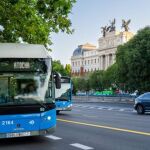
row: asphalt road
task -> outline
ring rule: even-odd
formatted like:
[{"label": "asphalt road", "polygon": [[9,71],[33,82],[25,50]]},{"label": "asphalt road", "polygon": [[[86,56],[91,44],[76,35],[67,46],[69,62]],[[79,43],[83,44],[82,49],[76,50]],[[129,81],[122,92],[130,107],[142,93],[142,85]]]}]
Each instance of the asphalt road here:
[{"label": "asphalt road", "polygon": [[56,131],[53,135],[45,137],[35,137],[21,138],[0,140],[0,150],[44,150],[88,150],[92,149],[97,150],[150,150],[150,114],[142,115],[137,115],[133,108],[131,104],[122,104],[100,103],[75,103],[72,112],[63,112],[58,115],[57,127]]}]

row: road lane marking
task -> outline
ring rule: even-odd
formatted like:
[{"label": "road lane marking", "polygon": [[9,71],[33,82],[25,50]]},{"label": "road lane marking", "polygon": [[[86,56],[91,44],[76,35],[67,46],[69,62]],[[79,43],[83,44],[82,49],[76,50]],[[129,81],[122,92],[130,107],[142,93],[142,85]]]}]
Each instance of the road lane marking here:
[{"label": "road lane marking", "polygon": [[95,118],[98,116],[90,115],[83,115],[84,117]]},{"label": "road lane marking", "polygon": [[94,148],[84,145],[77,143],[73,143],[75,144],[70,144],[71,146],[85,150],[89,150],[94,149]]},{"label": "road lane marking", "polygon": [[124,111],[126,109],[121,108],[123,109],[118,110],[120,111]]},{"label": "road lane marking", "polygon": [[96,108],[94,107],[88,107],[91,109]]},{"label": "road lane marking", "polygon": [[75,121],[62,119],[57,119],[58,121],[70,123],[75,124],[87,126],[99,128],[107,129],[115,131],[119,131],[123,132],[132,133],[140,135],[143,135],[150,136],[150,132],[145,132],[133,130],[121,128],[118,128],[109,126],[99,125],[93,124],[82,122]]},{"label": "road lane marking", "polygon": [[101,110],[103,108],[101,107],[97,108]]},{"label": "road lane marking", "polygon": [[45,137],[52,139],[53,140],[58,140],[62,139],[62,138],[51,135],[49,135]]}]

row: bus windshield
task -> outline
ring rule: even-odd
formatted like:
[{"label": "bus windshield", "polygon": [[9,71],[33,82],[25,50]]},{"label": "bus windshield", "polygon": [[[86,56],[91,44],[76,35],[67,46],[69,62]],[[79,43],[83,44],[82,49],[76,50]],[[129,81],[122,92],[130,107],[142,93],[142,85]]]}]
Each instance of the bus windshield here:
[{"label": "bus windshield", "polygon": [[[30,69],[26,67],[22,68],[21,69],[19,65],[16,67],[16,64],[17,60],[15,60],[14,65],[14,67],[21,70],[14,71],[9,65],[9,67],[8,71],[6,66],[6,68],[7,72],[2,72],[4,73],[0,74],[0,105],[10,105],[31,104],[40,103],[38,102],[46,103],[45,97],[46,95],[47,90],[49,90],[50,93],[51,91],[52,90],[47,88],[51,88],[49,86],[49,79],[51,75],[51,69],[50,71],[51,65],[49,60],[49,64],[44,63],[48,66],[44,67],[42,66],[42,62],[38,67],[37,63],[37,59],[36,62],[36,64],[32,63],[32,68],[34,69],[29,72],[28,70],[26,73],[25,69]],[[0,65],[2,64],[0,61]],[[22,65],[21,62],[20,65]],[[39,66],[41,65],[42,67]]]},{"label": "bus windshield", "polygon": [[71,85],[70,78],[65,77],[61,77],[61,89],[56,89],[55,95],[56,99],[54,100],[58,101],[56,100],[63,101],[70,101],[71,99]]}]

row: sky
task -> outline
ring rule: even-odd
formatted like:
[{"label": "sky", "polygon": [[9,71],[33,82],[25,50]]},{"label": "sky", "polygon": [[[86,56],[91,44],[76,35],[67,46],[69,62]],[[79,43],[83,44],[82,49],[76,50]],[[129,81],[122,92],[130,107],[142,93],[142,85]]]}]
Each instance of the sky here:
[{"label": "sky", "polygon": [[102,36],[101,29],[100,29],[102,26],[109,25],[109,21],[114,19],[115,17],[116,19],[116,30],[118,31],[122,31],[121,27],[122,19],[126,20],[131,19],[131,22],[129,26],[131,32],[136,33],[139,29],[143,28],[148,25],[150,25],[150,0],[77,0],[73,7],[72,12],[69,16],[71,20],[72,24],[72,28],[76,30],[73,34],[69,35],[60,32],[51,36],[53,44],[51,47],[52,51],[51,54],[53,59],[56,60],[60,60],[62,64],[70,64],[71,62],[71,57],[73,52],[78,46],[86,43],[90,43],[95,45],[98,46],[98,39]]}]

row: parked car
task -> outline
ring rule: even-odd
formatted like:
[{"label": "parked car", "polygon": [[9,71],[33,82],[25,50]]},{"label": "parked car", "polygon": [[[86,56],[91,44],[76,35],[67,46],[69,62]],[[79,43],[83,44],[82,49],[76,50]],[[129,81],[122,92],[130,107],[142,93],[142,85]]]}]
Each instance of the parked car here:
[{"label": "parked car", "polygon": [[134,107],[138,114],[144,114],[144,113],[149,111],[150,113],[150,92],[146,92],[148,93],[145,93],[139,96],[135,99],[135,102]]},{"label": "parked car", "polygon": [[86,96],[88,94],[85,92],[80,92],[80,91],[75,94],[78,96]]}]

